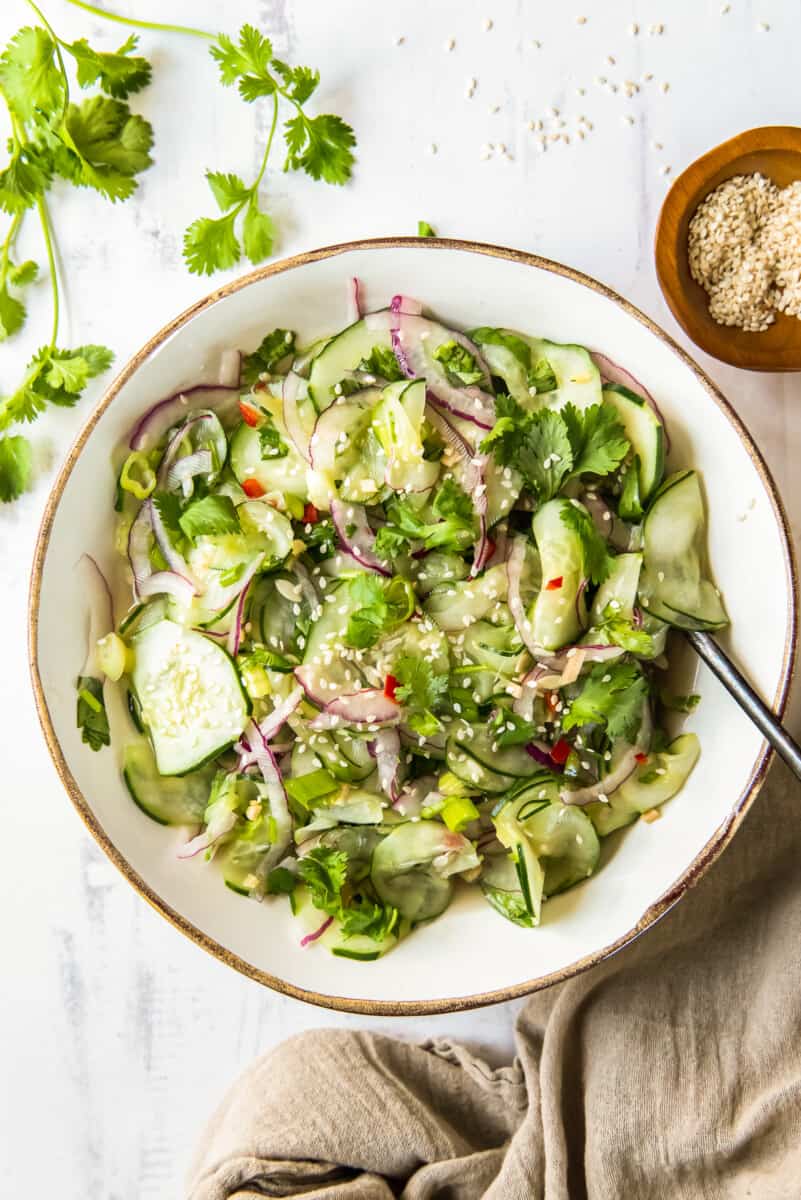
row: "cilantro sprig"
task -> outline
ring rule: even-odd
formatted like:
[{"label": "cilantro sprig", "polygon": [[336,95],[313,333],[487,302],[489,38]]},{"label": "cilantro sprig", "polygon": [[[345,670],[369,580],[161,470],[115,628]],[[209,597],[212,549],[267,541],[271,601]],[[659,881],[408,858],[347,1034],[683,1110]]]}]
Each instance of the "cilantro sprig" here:
[{"label": "cilantro sprig", "polygon": [[641,724],[644,705],[649,691],[648,682],[636,664],[629,662],[599,663],[594,666],[584,682],[582,689],[570,704],[562,719],[562,727],[565,732],[577,726],[602,725],[610,742],[623,739],[632,743]]},{"label": "cilantro sprig", "polygon": [[[320,73],[304,66],[292,66],[275,57],[271,41],[251,25],[244,24],[236,41],[221,33],[209,49],[218,66],[223,86],[237,85],[240,96],[248,103],[269,97],[272,106],[271,123],[260,166],[252,182],[247,183],[237,174],[207,171],[206,179],[222,214],[218,218],[200,217],[187,228],[184,238],[184,257],[191,272],[207,275],[236,264],[243,254],[256,265],[272,254],[276,230],[271,216],[260,205],[259,192],[274,142],[281,104],[293,111],[282,127],[286,149],[283,171],[301,170],[316,180],[342,185],[350,178],[354,161],[355,136],[351,127],[336,114],[309,116],[305,108],[320,83]],[[244,215],[238,232],[239,215]]]},{"label": "cilantro sprig", "polygon": [[482,444],[482,450],[491,451],[499,465],[512,467],[520,473],[527,488],[541,504],[553,498],[568,480],[586,475],[604,477],[616,472],[629,452],[630,446],[615,410],[608,404],[592,405],[583,411],[568,403],[559,411],[547,408],[529,411],[510,396],[502,394],[496,398],[496,423]]},{"label": "cilantro sprig", "polygon": [[348,898],[348,857],[345,852],[320,845],[298,859],[298,877],[307,887],[313,905],[322,912],[339,920],[345,939],[357,935],[367,936],[377,941],[383,941],[394,929],[399,918],[398,910],[392,906],[379,903],[367,896],[358,895]]}]

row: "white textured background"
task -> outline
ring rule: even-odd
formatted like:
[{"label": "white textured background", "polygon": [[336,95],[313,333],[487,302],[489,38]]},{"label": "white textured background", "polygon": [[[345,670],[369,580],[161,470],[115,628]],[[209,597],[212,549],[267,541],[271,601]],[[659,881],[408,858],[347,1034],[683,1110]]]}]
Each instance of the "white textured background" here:
[{"label": "white textured background", "polygon": [[[580,267],[624,293],[675,333],[655,280],[651,248],[656,217],[670,178],[659,174],[661,164],[677,172],[703,150],[752,125],[797,121],[801,96],[797,70],[801,4],[787,0],[733,0],[726,15],[719,0],[580,0],[548,5],[540,0],[409,0],[399,5],[369,0],[119,0],[119,10],[233,32],[248,19],[271,35],[281,56],[321,68],[320,108],[342,113],[358,130],[359,160],[353,184],[343,191],[271,170],[264,187],[281,230],[280,254],[363,236],[413,233],[423,217],[442,233],[526,248]],[[178,1195],[196,1133],[226,1086],[252,1057],[293,1032],[318,1025],[368,1025],[408,1036],[454,1035],[503,1055],[510,1052],[515,1004],[464,1015],[400,1022],[333,1015],[272,994],[207,957],[154,914],[97,851],[63,793],[39,735],[28,680],[24,635],[29,567],[36,530],[53,472],[103,384],[74,412],[41,420],[34,433],[41,472],[36,491],[0,513],[0,611],[2,618],[0,737],[5,759],[0,880],[3,949],[0,1013],[0,1191],[4,1196],[57,1194],[64,1200],[154,1200]],[[52,204],[66,282],[65,344],[98,340],[114,347],[120,366],[154,330],[212,286],[186,273],[180,255],[182,229],[194,216],[213,213],[203,168],[252,172],[263,147],[264,116],[220,87],[201,41],[143,33],[142,48],[154,62],[155,83],[132,104],[156,126],[156,161],[131,202],[113,207],[87,192],[56,191]],[[799,380],[736,372],[700,358],[752,428],[778,480],[792,519],[801,514]],[[30,292],[31,326],[24,339],[0,346],[0,392],[12,389],[30,349],[45,339],[47,280]],[[59,34],[111,48],[126,34],[57,0],[41,0]],[[557,107],[571,140],[541,152],[525,123],[542,118],[551,132],[550,106]],[[24,0],[1,0],[0,40],[30,19]],[[631,100],[594,82],[640,81],[641,92]],[[481,146],[504,143],[509,154],[481,160]],[[575,134],[581,115],[594,125],[583,143]],[[25,251],[42,258],[32,227]],[[463,94],[470,78],[478,80],[472,100]]]}]

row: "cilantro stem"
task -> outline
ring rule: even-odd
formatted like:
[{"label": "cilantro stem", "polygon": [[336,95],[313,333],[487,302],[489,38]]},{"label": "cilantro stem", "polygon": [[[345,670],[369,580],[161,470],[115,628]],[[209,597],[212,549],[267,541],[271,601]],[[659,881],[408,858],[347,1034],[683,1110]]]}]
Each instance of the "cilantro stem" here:
[{"label": "cilantro stem", "polygon": [[3,243],[0,261],[0,287],[4,286],[8,275],[10,254],[13,248],[23,220],[24,213],[17,213],[13,218],[6,237]]},{"label": "cilantro stem", "polygon": [[60,316],[60,303],[58,279],[52,235],[48,210],[43,196],[37,200],[37,209],[39,213],[42,228],[51,280],[51,289],[53,300],[53,316],[51,334],[49,346],[50,350],[54,348],[57,340]]},{"label": "cilantro stem", "polygon": [[256,194],[266,169],[277,125],[279,107],[278,102],[278,96],[274,92],[273,99],[273,113],[271,125],[259,171],[251,189],[251,196]]},{"label": "cilantro stem", "polygon": [[158,32],[178,33],[197,37],[207,40],[214,40],[216,35],[196,28],[174,24],[147,21],[131,18],[112,12],[107,11],[84,0],[67,0],[70,4],[109,21],[132,27]]}]

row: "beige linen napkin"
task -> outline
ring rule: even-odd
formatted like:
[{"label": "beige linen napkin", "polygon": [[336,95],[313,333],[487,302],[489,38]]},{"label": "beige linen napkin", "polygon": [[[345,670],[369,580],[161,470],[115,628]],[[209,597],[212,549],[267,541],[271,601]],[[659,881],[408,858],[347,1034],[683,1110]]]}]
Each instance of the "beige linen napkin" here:
[{"label": "beige linen napkin", "polygon": [[374,1034],[321,1030],[295,1037],[255,1063],[232,1088],[202,1136],[187,1193],[192,1200],[302,1195],[310,1200],[478,1200],[674,1200],[798,1200],[801,1190],[801,788],[777,765],[731,847],[673,912],[630,948],[585,975],[532,997],[517,1022],[518,1061],[508,1068],[493,1071],[462,1048],[441,1043],[422,1047]]}]

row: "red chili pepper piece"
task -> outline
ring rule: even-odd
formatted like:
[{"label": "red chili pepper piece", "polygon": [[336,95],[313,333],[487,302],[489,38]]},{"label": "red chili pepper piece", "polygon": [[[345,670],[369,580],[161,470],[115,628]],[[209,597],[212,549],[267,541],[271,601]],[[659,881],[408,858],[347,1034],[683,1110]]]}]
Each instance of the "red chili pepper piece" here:
[{"label": "red chili pepper piece", "polygon": [[265,495],[265,489],[256,478],[251,477],[245,479],[242,483],[242,487],[248,497],[253,498],[259,498]]},{"label": "red chili pepper piece", "polygon": [[559,576],[548,580],[545,586],[548,591],[561,589],[563,582],[563,576]]},{"label": "red chili pepper piece", "polygon": [[648,755],[641,752],[635,753],[635,759],[640,765],[648,761]]},{"label": "red chili pepper piece", "polygon": [[397,678],[390,674],[388,674],[385,679],[384,694],[387,698],[394,702],[396,701],[396,689],[400,686],[400,682]]},{"label": "red chili pepper piece", "polygon": [[243,401],[239,401],[239,410],[244,422],[251,427],[257,427],[261,422],[262,418],[258,410],[249,405]]},{"label": "red chili pepper piece", "polygon": [[571,745],[564,739],[559,739],[551,749],[550,756],[555,763],[562,765],[565,763],[571,752]]},{"label": "red chili pepper piece", "polygon": [[313,504],[307,503],[304,508],[303,513],[303,522],[306,524],[315,524],[319,519],[319,512]]}]

